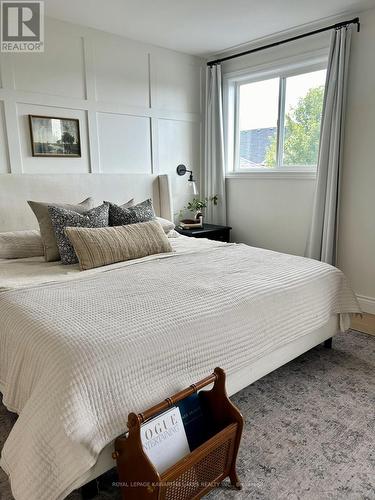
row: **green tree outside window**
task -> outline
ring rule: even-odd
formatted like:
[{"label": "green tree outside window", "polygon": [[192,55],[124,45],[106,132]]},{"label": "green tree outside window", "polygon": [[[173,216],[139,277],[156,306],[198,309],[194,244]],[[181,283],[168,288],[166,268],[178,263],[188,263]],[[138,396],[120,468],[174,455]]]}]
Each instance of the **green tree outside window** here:
[{"label": "green tree outside window", "polygon": [[[291,108],[285,115],[284,147],[282,164],[285,166],[302,165],[309,166],[317,164],[319,144],[322,110],[324,95],[324,85],[319,87],[311,88],[304,97],[300,98],[295,108]],[[276,135],[272,139],[266,151],[265,158],[265,165],[271,167],[276,166],[276,156],[277,140]]]}]

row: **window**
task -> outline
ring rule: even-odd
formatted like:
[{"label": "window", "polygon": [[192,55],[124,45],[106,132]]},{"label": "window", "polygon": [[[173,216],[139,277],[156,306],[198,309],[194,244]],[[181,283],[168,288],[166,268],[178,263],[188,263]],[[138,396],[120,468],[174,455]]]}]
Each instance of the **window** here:
[{"label": "window", "polygon": [[288,70],[268,71],[266,77],[262,78],[258,75],[243,75],[239,78],[231,78],[227,87],[227,118],[229,123],[232,116],[232,124],[227,127],[227,155],[228,169],[236,173],[258,171],[297,171],[310,172],[316,170],[318,156],[320,132],[326,73],[323,62]]},{"label": "window", "polygon": [[271,154],[272,146],[276,143],[277,137],[278,110],[279,92],[279,79],[270,79],[263,81],[240,85],[239,88],[239,167],[244,168],[261,167],[267,163],[267,157]]}]

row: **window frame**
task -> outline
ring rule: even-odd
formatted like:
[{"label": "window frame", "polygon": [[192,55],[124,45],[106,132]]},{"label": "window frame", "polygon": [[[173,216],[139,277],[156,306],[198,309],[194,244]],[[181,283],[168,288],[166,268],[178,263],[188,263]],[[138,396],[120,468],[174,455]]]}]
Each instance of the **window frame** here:
[{"label": "window frame", "polygon": [[[247,68],[225,74],[223,78],[223,98],[225,156],[226,172],[226,177],[246,177],[250,175],[261,177],[282,177],[287,174],[294,177],[315,178],[317,166],[298,165],[294,166],[283,166],[279,163],[283,153],[283,125],[285,117],[286,78],[306,73],[327,69],[328,55],[328,49],[323,49],[251,68]],[[239,168],[239,143],[240,139],[239,128],[239,94],[241,85],[266,80],[279,77],[279,83],[277,135],[277,165],[271,168],[267,167],[251,168]]]}]

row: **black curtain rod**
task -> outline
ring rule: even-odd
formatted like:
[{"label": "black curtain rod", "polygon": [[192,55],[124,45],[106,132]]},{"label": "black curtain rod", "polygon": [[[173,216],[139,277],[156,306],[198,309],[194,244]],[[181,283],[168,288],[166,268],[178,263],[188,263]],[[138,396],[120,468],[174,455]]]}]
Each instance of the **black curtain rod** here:
[{"label": "black curtain rod", "polygon": [[211,66],[236,58],[240,57],[260,51],[278,46],[283,44],[301,39],[310,36],[334,29],[338,29],[342,27],[347,26],[351,24],[357,24],[357,31],[360,32],[360,23],[359,16],[350,20],[341,22],[333,25],[322,28],[309,32],[295,36],[290,38],[275,42],[259,47],[235,54],[207,62],[207,66]]}]

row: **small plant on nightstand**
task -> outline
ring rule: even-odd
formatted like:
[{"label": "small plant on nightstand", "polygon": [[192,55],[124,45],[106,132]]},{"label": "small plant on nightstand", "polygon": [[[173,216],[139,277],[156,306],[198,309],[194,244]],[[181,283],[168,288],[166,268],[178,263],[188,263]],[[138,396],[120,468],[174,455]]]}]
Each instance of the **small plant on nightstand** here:
[{"label": "small plant on nightstand", "polygon": [[203,199],[195,198],[187,204],[184,208],[180,210],[179,215],[179,220],[182,220],[184,212],[187,210],[195,214],[193,218],[198,219],[203,216],[202,210],[206,208],[210,202],[211,203],[216,206],[218,202],[218,197],[219,196],[215,195],[211,197],[207,197]]}]

